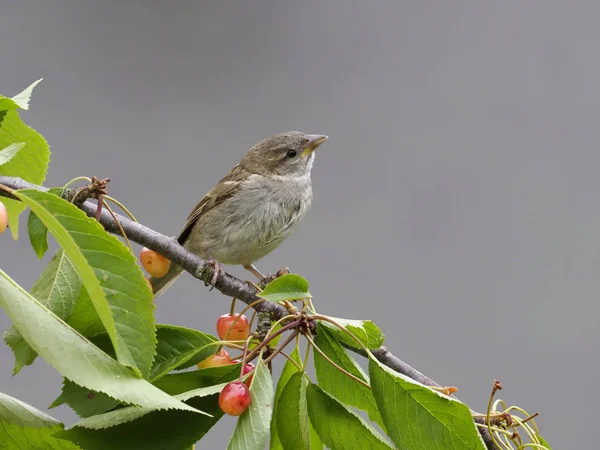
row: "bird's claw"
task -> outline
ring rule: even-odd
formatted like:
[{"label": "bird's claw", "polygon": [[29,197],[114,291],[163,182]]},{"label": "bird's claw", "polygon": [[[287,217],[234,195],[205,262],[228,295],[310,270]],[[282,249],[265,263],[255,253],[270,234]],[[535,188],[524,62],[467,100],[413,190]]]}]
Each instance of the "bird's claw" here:
[{"label": "bird's claw", "polygon": [[213,274],[209,283],[213,288],[215,287],[219,277],[223,272],[223,268],[219,262],[213,259],[208,259],[204,264],[203,270],[208,268],[208,266],[212,266],[213,270]]}]

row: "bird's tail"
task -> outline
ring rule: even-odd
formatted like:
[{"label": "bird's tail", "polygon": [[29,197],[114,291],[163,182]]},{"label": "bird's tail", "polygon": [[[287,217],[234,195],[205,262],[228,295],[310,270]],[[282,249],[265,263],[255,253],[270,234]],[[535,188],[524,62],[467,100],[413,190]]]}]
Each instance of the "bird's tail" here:
[{"label": "bird's tail", "polygon": [[162,294],[171,284],[175,282],[178,277],[183,273],[183,269],[181,267],[174,264],[171,264],[170,268],[166,275],[162,277],[158,278],[152,277],[151,276],[149,280],[152,286],[153,292],[155,298]]}]

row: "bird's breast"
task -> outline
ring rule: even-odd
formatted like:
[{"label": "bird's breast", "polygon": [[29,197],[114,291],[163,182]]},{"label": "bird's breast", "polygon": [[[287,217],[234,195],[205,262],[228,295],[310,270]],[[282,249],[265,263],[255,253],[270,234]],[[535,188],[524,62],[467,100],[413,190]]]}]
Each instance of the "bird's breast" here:
[{"label": "bird's breast", "polygon": [[203,247],[207,249],[211,257],[225,264],[250,264],[260,259],[280,245],[296,228],[305,216],[312,202],[312,189],[309,177],[285,178],[266,178],[254,174],[230,200],[225,208],[212,218],[206,216],[202,227]]}]

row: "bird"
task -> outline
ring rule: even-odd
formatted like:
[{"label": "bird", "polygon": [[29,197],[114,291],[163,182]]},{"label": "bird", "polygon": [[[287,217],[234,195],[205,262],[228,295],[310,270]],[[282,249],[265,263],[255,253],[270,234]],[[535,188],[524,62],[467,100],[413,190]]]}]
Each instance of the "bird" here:
[{"label": "bird", "polygon": [[[312,203],[311,171],[315,158],[315,152],[329,137],[319,134],[307,134],[297,131],[289,131],[267,137],[251,147],[236,166],[227,173],[199,202],[189,215],[177,239],[178,243],[190,252],[214,264],[215,269],[212,284],[217,280],[221,265],[240,265],[260,279],[265,277],[254,264],[277,248],[283,241],[293,233],[306,215]],[[150,281],[155,297],[163,293],[184,271],[179,265],[171,264],[168,273],[160,278],[151,277]]]}]

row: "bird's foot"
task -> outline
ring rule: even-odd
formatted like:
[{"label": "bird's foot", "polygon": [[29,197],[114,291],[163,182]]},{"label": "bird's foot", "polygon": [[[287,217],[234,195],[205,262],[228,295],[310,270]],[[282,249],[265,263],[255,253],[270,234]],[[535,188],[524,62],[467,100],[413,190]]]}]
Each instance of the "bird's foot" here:
[{"label": "bird's foot", "polygon": [[213,269],[213,273],[210,282],[208,283],[214,287],[215,287],[219,277],[221,275],[225,272],[224,271],[221,264],[217,261],[213,259],[210,259],[206,260],[203,266],[203,270],[207,270],[210,265]]}]

